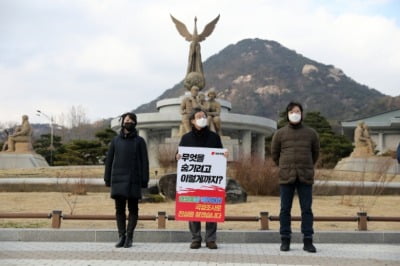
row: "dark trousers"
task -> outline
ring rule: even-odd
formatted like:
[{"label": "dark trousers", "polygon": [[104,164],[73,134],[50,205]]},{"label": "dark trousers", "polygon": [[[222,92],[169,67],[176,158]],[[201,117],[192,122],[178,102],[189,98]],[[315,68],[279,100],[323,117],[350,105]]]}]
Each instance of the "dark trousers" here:
[{"label": "dark trousers", "polygon": [[[216,235],[217,227],[217,223],[213,222],[206,222],[206,226],[205,241],[208,242],[216,241]],[[201,232],[201,222],[189,222],[189,227],[190,231],[192,234],[192,241],[196,241],[200,242],[202,241]]]},{"label": "dark trousers", "polygon": [[302,183],[297,180],[294,184],[280,184],[280,197],[281,201],[280,216],[280,236],[286,238],[290,238],[292,233],[291,226],[291,212],[295,189],[297,192],[301,209],[301,231],[305,238],[312,238],[313,232],[313,223],[312,200],[312,185]]},{"label": "dark trousers", "polygon": [[[136,198],[131,198],[119,197],[115,199],[116,218],[117,224],[118,232],[120,236],[124,235],[128,232],[128,235],[132,235],[137,223],[139,209],[138,206],[138,199]],[[128,225],[126,228],[126,205],[128,202],[128,212],[129,210],[128,219]]]}]

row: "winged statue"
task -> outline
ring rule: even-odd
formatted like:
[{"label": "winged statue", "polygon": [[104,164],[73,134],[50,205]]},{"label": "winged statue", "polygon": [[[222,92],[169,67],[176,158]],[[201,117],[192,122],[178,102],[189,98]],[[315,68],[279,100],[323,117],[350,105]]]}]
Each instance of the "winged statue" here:
[{"label": "winged statue", "polygon": [[194,28],[193,35],[189,32],[185,24],[175,18],[171,15],[170,15],[180,35],[184,37],[187,41],[191,42],[190,47],[188,64],[187,73],[188,74],[192,72],[199,72],[203,75],[203,70],[201,58],[200,42],[204,40],[209,36],[210,36],[214,29],[220,17],[220,14],[213,20],[205,26],[201,34],[197,34],[197,17],[194,18]]}]

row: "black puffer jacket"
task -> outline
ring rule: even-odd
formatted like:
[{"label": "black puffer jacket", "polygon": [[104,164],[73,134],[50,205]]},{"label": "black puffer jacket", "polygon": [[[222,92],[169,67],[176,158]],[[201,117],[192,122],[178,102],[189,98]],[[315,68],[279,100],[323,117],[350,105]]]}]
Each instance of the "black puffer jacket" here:
[{"label": "black puffer jacket", "polygon": [[148,186],[149,178],[149,164],[146,144],[143,138],[137,135],[136,131],[126,134],[122,132],[112,140],[108,151],[105,166],[105,170],[104,179],[106,186],[111,186],[111,197],[113,198],[122,196],[128,198],[141,198],[141,188],[145,188]]},{"label": "black puffer jacket", "polygon": [[192,127],[192,131],[189,132],[183,135],[179,144],[179,146],[190,147],[195,147],[216,148],[223,148],[221,140],[219,135],[211,131],[210,131],[208,127],[206,127],[200,130],[198,130],[194,127]]},{"label": "black puffer jacket", "polygon": [[320,146],[318,134],[311,128],[301,125],[302,124],[296,125],[289,124],[286,126],[281,128],[274,134],[271,145],[272,158],[279,168],[280,184],[290,184],[295,182],[298,177],[301,182],[308,184],[313,184],[314,180],[314,165],[318,159]]}]

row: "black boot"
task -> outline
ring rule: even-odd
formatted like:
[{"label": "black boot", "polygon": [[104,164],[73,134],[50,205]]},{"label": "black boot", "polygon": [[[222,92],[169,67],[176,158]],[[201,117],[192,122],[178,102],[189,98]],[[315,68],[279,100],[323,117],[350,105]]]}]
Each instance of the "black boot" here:
[{"label": "black boot", "polygon": [[118,229],[119,239],[115,246],[115,247],[119,248],[124,246],[126,239],[126,215],[124,214],[117,214],[116,217],[117,227]]},{"label": "black boot", "polygon": [[128,233],[124,244],[124,248],[128,248],[132,247],[133,239],[133,234],[130,234]]},{"label": "black boot", "polygon": [[123,247],[127,248],[132,247],[133,238],[133,234],[136,226],[137,225],[138,215],[129,213],[128,220],[127,233],[127,237]]},{"label": "black boot", "polygon": [[119,239],[115,246],[116,248],[120,248],[123,247],[126,241],[126,235],[121,235],[119,238]]},{"label": "black boot", "polygon": [[285,252],[290,250],[290,243],[291,239],[286,237],[282,237],[281,240],[281,244],[280,249],[281,251],[285,251]]},{"label": "black boot", "polygon": [[313,244],[312,238],[305,238],[303,239],[304,247],[303,245],[303,250],[308,252],[315,253],[316,251],[316,249],[314,245]]}]

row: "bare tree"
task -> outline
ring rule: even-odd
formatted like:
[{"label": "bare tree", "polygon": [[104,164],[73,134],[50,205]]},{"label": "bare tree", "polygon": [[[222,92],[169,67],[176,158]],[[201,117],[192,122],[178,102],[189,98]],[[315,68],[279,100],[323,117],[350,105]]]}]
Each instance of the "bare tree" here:
[{"label": "bare tree", "polygon": [[92,137],[89,129],[91,127],[89,119],[87,117],[86,112],[83,106],[79,105],[77,106],[72,106],[67,114],[62,113],[59,117],[59,124],[60,124],[69,129],[65,132],[62,132],[64,141],[67,142],[73,139],[89,139]]},{"label": "bare tree", "polygon": [[87,118],[85,109],[80,105],[76,106],[72,106],[68,114],[68,118],[70,123],[70,128],[79,127],[82,125],[87,124],[89,123],[89,119]]}]

